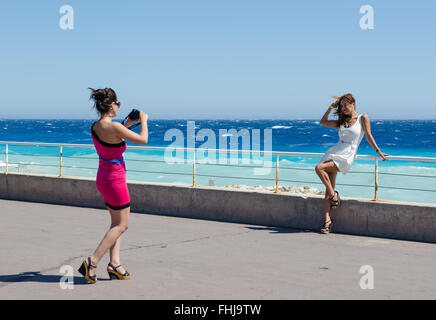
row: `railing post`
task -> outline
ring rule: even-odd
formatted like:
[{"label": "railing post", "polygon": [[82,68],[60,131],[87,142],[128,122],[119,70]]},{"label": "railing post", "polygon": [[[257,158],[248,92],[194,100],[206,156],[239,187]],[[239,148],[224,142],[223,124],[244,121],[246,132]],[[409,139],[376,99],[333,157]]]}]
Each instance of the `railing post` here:
[{"label": "railing post", "polygon": [[193,183],[192,187],[196,187],[196,160],[195,153],[196,155],[196,151],[194,148],[193,155]]},{"label": "railing post", "polygon": [[60,173],[59,177],[62,177],[63,176],[62,165],[63,152],[62,145],[60,147]]},{"label": "railing post", "polygon": [[375,159],[375,165],[374,188],[374,197],[373,201],[377,201],[378,199],[378,159]]},{"label": "railing post", "polygon": [[280,155],[276,154],[276,184],[275,193],[279,193],[279,156]]},{"label": "railing post", "polygon": [[6,148],[5,151],[5,174],[8,174],[8,144],[6,144],[5,147]]}]

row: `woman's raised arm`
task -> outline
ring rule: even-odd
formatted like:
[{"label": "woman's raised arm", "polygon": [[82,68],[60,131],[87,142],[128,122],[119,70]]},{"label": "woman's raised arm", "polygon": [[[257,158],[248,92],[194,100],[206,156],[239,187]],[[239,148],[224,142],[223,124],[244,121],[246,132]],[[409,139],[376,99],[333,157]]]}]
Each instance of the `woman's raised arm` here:
[{"label": "woman's raised arm", "polygon": [[336,120],[328,120],[328,117],[332,109],[333,110],[336,106],[337,102],[338,104],[338,99],[337,101],[331,104],[328,108],[328,109],[323,116],[320,121],[320,125],[333,128],[339,128],[339,127]]},{"label": "woman's raised arm", "polygon": [[116,133],[119,138],[138,144],[147,144],[148,142],[148,126],[147,128],[148,115],[141,111],[140,114],[141,130],[140,134],[135,133],[134,131],[130,130],[120,123],[116,122],[113,122],[114,127]]}]

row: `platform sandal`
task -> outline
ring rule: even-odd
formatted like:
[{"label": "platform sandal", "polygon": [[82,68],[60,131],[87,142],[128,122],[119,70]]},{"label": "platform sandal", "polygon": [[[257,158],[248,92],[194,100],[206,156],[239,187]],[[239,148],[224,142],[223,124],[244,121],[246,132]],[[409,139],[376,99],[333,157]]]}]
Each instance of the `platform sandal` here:
[{"label": "platform sandal", "polygon": [[85,278],[88,282],[92,284],[96,283],[97,279],[96,275],[92,276],[90,276],[89,272],[90,268],[92,268],[96,269],[98,267],[93,265],[92,265],[90,257],[89,257],[85,260],[84,260],[82,264],[78,270]]},{"label": "platform sandal", "polygon": [[[323,234],[329,234],[331,231],[333,223],[334,222],[330,219],[331,220],[326,221],[323,226],[319,227],[321,228],[320,231]],[[328,223],[328,227],[327,225]]]},{"label": "platform sandal", "polygon": [[334,200],[334,194],[330,199],[329,197],[330,204],[330,208],[332,209],[336,209],[340,206],[341,200],[339,194],[339,192],[335,190],[335,194],[337,195],[337,200]]},{"label": "platform sandal", "polygon": [[117,270],[117,268],[121,267],[121,265],[115,267],[112,263],[110,263],[107,265],[113,269],[114,270],[107,270],[109,276],[111,280],[127,280],[132,278],[131,274],[126,270],[127,271],[123,274],[119,273]]}]

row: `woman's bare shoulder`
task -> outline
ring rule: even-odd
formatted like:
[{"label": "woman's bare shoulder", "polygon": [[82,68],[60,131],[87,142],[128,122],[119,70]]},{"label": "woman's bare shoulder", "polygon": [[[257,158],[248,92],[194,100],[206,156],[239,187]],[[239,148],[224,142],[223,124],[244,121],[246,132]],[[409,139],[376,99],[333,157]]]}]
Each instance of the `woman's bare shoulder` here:
[{"label": "woman's bare shoulder", "polygon": [[123,139],[120,139],[119,135],[117,133],[118,124],[119,125],[123,126],[119,123],[117,122],[105,122],[97,121],[99,122],[95,122],[93,130],[104,140],[109,143],[117,143],[121,141],[119,140],[123,141]]},{"label": "woman's bare shoulder", "polygon": [[111,128],[116,129],[118,129],[122,127],[125,128],[124,125],[123,126],[120,122],[114,121],[112,121],[111,124]]}]

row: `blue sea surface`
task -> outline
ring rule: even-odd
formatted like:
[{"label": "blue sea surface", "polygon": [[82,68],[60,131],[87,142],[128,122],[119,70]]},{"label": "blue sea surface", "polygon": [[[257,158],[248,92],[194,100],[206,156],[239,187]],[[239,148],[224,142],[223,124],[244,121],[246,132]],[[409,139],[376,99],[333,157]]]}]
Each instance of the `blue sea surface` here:
[{"label": "blue sea surface", "polygon": [[[318,120],[152,120],[148,122],[149,134],[149,146],[166,147],[173,144],[174,139],[165,140],[165,134],[177,131],[183,134],[183,143],[178,143],[179,146],[188,146],[188,139],[195,140],[195,146],[200,147],[207,142],[213,142],[217,148],[223,147],[219,140],[232,135],[231,131],[223,135],[221,130],[237,130],[246,129],[252,139],[256,130],[260,132],[260,145],[255,146],[251,140],[248,148],[264,150],[263,144],[265,129],[270,129],[272,133],[272,151],[323,153],[338,141],[337,130],[321,126]],[[436,203],[436,162],[398,161],[379,161],[379,199]],[[382,152],[395,156],[436,157],[436,120],[377,120],[371,119],[371,133]],[[94,120],[6,120],[0,120],[0,141],[31,142],[44,142],[74,144],[92,144],[90,128]],[[128,172],[128,179],[146,181],[192,184],[192,155],[186,152],[183,156],[187,162],[169,164],[163,151],[128,150],[125,156]],[[239,160],[236,165],[223,165],[199,162],[197,170],[197,184],[223,186],[234,184],[252,186],[264,186],[273,187],[275,183],[275,157],[270,158],[264,157],[260,165],[265,168],[267,162],[272,171],[261,175],[253,173],[253,168]],[[21,172],[48,173],[56,174],[59,169],[59,149],[52,147],[20,146],[10,145],[8,163],[16,165],[15,170]],[[320,157],[291,157],[279,156],[280,186],[308,186],[321,190],[325,189],[313,170]],[[351,171],[345,175],[338,174],[337,186],[344,196],[367,198],[372,199],[374,195],[374,160],[356,159]],[[65,147],[63,151],[64,174],[94,177],[98,164],[94,148],[69,148]],[[195,135],[203,129],[208,129],[215,134],[215,141],[194,138],[188,128],[188,121],[195,121]],[[377,155],[364,137],[358,151],[358,155]],[[5,146],[0,144],[0,164],[5,161]],[[247,149],[240,138],[237,150]],[[140,126],[133,130],[139,132]],[[136,145],[128,141],[127,145]]]},{"label": "blue sea surface", "polygon": [[[324,152],[338,140],[337,130],[319,125],[319,120],[189,120],[195,122],[197,131],[203,128],[211,129],[218,135],[219,129],[249,129],[258,129],[262,131],[268,128],[273,130],[272,141],[272,150],[277,151],[310,152]],[[436,120],[371,120],[371,127],[372,134],[380,148],[386,153],[394,155],[423,156],[436,157]],[[90,127],[95,120],[0,120],[0,141],[16,141],[92,144],[90,132]],[[186,129],[188,120],[149,120],[148,124],[149,132],[149,146],[167,146],[171,143],[164,140],[165,132],[170,129],[179,129],[185,132],[185,141],[187,137]],[[359,148],[359,154],[376,154],[364,138]],[[197,140],[197,147],[204,143]],[[134,131],[139,132],[141,128],[137,127]]]}]

